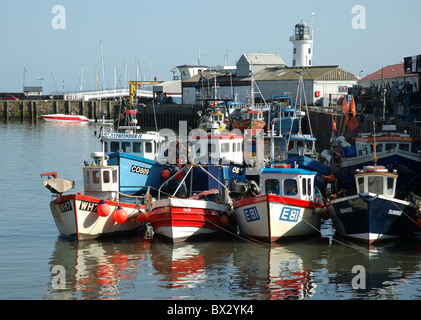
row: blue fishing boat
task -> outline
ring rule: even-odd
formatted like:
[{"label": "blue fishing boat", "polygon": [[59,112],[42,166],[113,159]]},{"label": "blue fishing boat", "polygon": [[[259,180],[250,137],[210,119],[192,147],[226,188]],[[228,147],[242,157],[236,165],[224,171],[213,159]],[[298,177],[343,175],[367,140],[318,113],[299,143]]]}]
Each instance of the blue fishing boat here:
[{"label": "blue fishing boat", "polygon": [[[377,164],[383,166],[389,170],[397,170],[399,173],[399,179],[397,182],[397,190],[399,193],[406,194],[411,190],[419,193],[421,189],[420,176],[421,178],[421,152],[414,139],[405,132],[401,133],[395,132],[397,126],[383,126],[383,131],[378,133],[362,133],[354,138],[355,148],[339,137],[333,141],[331,149],[321,152],[331,164],[334,173],[342,187],[351,191],[355,191],[354,172],[358,169],[372,164],[373,153],[376,153],[377,160]],[[374,141],[376,141],[376,150],[373,149]]]},{"label": "blue fishing boat", "polygon": [[268,123],[274,123],[274,128],[278,135],[283,135],[291,133],[297,133],[299,129],[299,123],[300,119],[304,116],[304,113],[295,107],[292,99],[292,95],[273,95],[271,100],[270,113],[270,119],[266,119]]},{"label": "blue fishing boat", "polygon": [[356,171],[354,179],[356,186],[356,193],[352,195],[332,200],[328,206],[328,208],[332,222],[337,234],[347,238],[371,244],[384,240],[392,240],[407,236],[420,229],[416,222],[419,217],[418,207],[411,202],[396,198],[396,188],[398,176],[396,171],[391,172],[383,166],[375,164]]}]

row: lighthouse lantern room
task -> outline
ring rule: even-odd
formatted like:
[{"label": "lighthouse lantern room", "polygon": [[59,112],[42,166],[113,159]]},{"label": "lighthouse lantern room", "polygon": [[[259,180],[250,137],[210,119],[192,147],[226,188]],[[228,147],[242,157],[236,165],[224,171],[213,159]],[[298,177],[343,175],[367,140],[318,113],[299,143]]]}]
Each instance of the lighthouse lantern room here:
[{"label": "lighthouse lantern room", "polygon": [[302,20],[301,22],[295,25],[294,35],[290,37],[290,41],[294,44],[293,51],[293,67],[301,67],[312,66],[313,42],[313,37],[310,31],[310,27]]}]

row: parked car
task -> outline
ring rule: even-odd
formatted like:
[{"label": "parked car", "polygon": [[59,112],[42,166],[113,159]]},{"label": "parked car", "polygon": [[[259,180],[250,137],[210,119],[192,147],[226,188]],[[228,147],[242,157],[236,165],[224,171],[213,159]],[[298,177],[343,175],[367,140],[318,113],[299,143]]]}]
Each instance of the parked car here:
[{"label": "parked car", "polygon": [[20,100],[18,98],[13,95],[7,95],[6,98],[6,100]]}]

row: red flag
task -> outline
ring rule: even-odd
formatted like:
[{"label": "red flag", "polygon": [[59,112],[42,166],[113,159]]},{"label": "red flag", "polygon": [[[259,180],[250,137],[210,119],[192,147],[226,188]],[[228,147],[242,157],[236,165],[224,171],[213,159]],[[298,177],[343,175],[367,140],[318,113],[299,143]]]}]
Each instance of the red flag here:
[{"label": "red flag", "polygon": [[331,120],[333,121],[333,130],[336,131],[337,131],[336,123],[335,120]]},{"label": "red flag", "polygon": [[344,98],[342,102],[341,107],[343,114],[347,114],[349,110],[349,107],[347,103],[347,98],[345,95]]},{"label": "red flag", "polygon": [[349,114],[347,114],[346,117],[346,125],[349,129],[350,122],[349,124]]},{"label": "red flag", "polygon": [[354,115],[349,122],[349,127],[351,131],[358,127],[359,123],[358,124],[358,120]]},{"label": "red flag", "polygon": [[352,98],[350,103],[349,106],[350,109],[354,117],[355,117],[356,114],[356,110],[354,98]]}]

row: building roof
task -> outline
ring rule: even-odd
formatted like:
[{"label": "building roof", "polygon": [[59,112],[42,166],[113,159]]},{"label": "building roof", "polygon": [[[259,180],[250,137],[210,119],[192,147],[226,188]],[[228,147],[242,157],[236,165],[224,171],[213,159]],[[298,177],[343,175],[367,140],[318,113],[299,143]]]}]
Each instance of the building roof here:
[{"label": "building roof", "polygon": [[266,54],[256,53],[245,53],[247,54],[243,54],[243,55],[248,62],[254,65],[285,65],[284,61],[282,60],[278,54],[272,54],[264,53]]},{"label": "building roof", "polygon": [[404,70],[404,66],[403,62],[398,64],[390,65],[382,68],[374,72],[359,80],[360,81],[372,81],[384,79],[399,78],[413,76],[417,74],[405,74]]},{"label": "building roof", "polygon": [[357,81],[358,79],[355,75],[343,69],[338,66],[313,66],[311,67],[305,67],[299,68],[295,67],[277,68],[267,68],[263,70],[254,76],[255,81],[265,81],[294,80],[298,80],[298,73],[303,72],[303,80],[331,81],[339,80],[340,81],[348,80],[351,81]]}]

